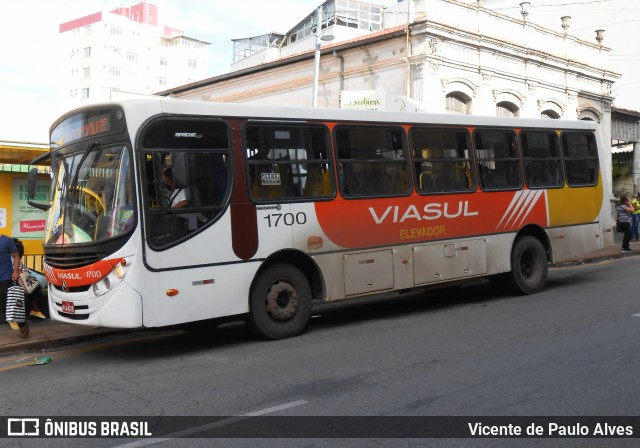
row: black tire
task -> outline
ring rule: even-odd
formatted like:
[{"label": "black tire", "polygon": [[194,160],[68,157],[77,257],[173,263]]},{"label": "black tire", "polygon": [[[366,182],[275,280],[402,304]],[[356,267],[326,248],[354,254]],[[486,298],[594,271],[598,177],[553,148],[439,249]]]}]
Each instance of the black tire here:
[{"label": "black tire", "polygon": [[311,311],[311,290],[308,280],[300,270],[288,264],[281,263],[270,266],[262,272],[254,283],[250,296],[250,311],[247,317],[247,322],[251,330],[259,336],[273,340],[289,338],[298,335],[305,327],[310,317]]},{"label": "black tire", "polygon": [[546,283],[548,275],[548,262],[546,252],[542,244],[537,238],[530,236],[525,236],[518,239],[513,248],[511,256],[511,271],[508,278],[508,285],[511,292],[522,294],[533,294],[542,290]]}]

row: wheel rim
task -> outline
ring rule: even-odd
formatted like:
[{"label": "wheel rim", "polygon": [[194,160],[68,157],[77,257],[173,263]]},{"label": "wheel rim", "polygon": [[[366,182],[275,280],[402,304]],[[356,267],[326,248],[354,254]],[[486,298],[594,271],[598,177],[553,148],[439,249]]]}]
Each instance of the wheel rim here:
[{"label": "wheel rim", "polygon": [[290,284],[284,281],[275,281],[268,289],[265,299],[266,310],[271,319],[276,322],[285,322],[291,319],[295,314],[298,308],[298,295],[296,289]]}]

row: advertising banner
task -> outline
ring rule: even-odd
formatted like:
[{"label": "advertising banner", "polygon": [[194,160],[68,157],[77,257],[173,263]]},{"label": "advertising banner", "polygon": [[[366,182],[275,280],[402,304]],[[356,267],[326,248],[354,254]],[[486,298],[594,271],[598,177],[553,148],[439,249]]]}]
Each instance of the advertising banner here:
[{"label": "advertising banner", "polygon": [[[18,179],[14,178],[12,185],[12,224],[11,235],[16,238],[35,239],[43,239],[45,223],[47,212],[28,205],[27,183],[27,179]],[[50,196],[50,185],[49,180],[39,180],[37,184],[36,195],[35,201],[43,203],[47,203]]]}]

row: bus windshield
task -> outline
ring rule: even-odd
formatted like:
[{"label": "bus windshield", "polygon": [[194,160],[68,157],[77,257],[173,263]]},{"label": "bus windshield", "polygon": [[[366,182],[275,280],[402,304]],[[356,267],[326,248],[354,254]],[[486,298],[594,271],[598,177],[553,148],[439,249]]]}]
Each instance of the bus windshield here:
[{"label": "bus windshield", "polygon": [[45,231],[45,240],[47,244],[67,245],[105,240],[125,233],[133,228],[136,216],[130,150],[123,145],[111,146],[103,146],[90,143],[82,151],[63,155],[58,154],[52,159],[53,198]]}]

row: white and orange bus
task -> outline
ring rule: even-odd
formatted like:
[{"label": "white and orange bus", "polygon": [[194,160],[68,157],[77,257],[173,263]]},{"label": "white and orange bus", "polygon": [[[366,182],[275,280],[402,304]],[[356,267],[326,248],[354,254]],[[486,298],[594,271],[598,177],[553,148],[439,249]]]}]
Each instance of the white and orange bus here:
[{"label": "white and orange bus", "polygon": [[[128,328],[169,326],[197,322],[214,324],[222,317],[245,315],[249,325],[257,334],[273,339],[295,336],[304,329],[314,304],[465,282],[487,277],[495,286],[525,295],[540,291],[547,280],[548,266],[612,243],[611,216],[602,199],[608,196],[598,149],[598,132],[593,122],[274,107],[185,101],[158,98],[91,106],[66,113],[51,127],[52,198],[49,204],[32,204],[48,210],[44,246],[51,314],[55,320],[85,325]],[[175,208],[177,197],[183,207]]]}]

